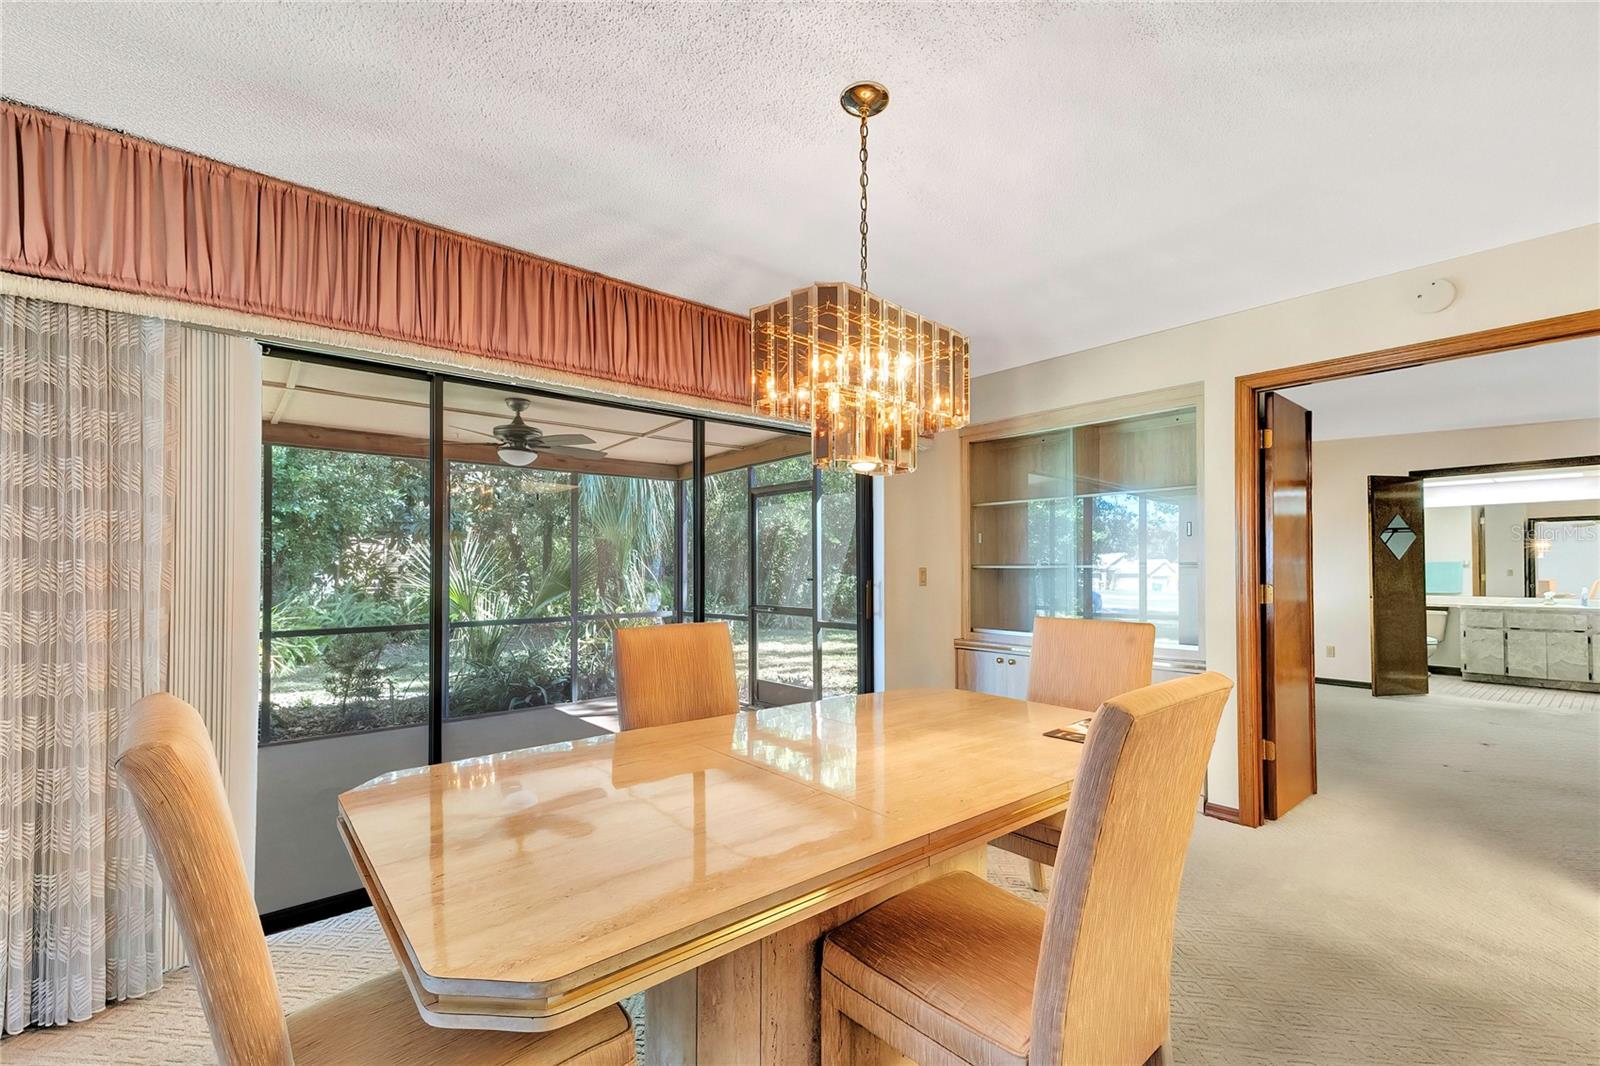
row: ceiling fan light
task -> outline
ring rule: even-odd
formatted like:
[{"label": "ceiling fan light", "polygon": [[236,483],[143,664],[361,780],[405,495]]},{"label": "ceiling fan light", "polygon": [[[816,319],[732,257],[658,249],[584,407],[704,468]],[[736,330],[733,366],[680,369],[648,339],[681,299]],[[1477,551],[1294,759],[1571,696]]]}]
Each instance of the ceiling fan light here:
[{"label": "ceiling fan light", "polygon": [[537,460],[539,454],[536,450],[507,443],[502,445],[497,452],[499,459],[506,464],[518,467],[524,467],[534,464]]}]

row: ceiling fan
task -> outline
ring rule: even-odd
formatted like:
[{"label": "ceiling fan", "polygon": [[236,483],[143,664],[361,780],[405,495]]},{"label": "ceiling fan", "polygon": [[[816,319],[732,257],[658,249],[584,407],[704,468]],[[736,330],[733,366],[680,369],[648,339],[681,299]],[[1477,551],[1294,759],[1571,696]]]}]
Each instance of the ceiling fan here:
[{"label": "ceiling fan", "polygon": [[492,437],[500,442],[497,454],[501,461],[510,465],[522,467],[534,464],[541,453],[586,458],[603,458],[607,452],[575,446],[594,443],[593,439],[583,434],[547,435],[539,428],[523,420],[522,413],[532,402],[525,397],[506,397],[505,402],[513,413],[510,422],[496,426],[491,433],[465,426],[453,427],[464,431]]}]

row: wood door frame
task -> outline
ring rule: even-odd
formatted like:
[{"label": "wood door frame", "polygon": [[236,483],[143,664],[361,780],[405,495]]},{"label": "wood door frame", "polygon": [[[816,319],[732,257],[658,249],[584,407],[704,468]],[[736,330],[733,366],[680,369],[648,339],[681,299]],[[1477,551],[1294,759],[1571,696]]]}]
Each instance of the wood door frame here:
[{"label": "wood door frame", "polygon": [[1238,528],[1236,608],[1239,807],[1236,812],[1208,802],[1205,813],[1255,828],[1263,824],[1262,705],[1261,609],[1259,588],[1262,583],[1263,515],[1259,478],[1258,394],[1318,382],[1370,374],[1600,334],[1600,310],[1596,309],[1239,376],[1235,380],[1235,503]]}]

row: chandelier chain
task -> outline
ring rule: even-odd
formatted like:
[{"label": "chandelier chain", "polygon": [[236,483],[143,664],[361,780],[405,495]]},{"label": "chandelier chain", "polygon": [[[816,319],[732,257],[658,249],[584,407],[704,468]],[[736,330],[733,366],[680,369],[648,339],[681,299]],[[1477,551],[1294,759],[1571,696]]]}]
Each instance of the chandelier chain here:
[{"label": "chandelier chain", "polygon": [[863,290],[868,290],[868,132],[868,120],[866,114],[862,114],[860,125],[860,144],[859,155],[861,170],[859,182],[860,188],[860,221],[859,225],[860,239],[860,285]]}]

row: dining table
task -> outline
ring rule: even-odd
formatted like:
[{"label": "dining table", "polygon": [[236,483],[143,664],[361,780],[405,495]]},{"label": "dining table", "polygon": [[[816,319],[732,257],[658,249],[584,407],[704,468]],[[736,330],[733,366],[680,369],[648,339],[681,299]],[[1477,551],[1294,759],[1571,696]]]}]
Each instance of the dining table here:
[{"label": "dining table", "polygon": [[833,697],[558,743],[388,773],[339,795],[339,829],[422,1018],[438,1027],[550,1031],[644,991],[647,1063],[816,1063],[819,1059],[820,942],[828,931],[897,893],[951,871],[985,872],[987,842],[1065,809],[1084,745],[1048,733],[1083,721],[1091,712],[961,690],[919,689]]}]

